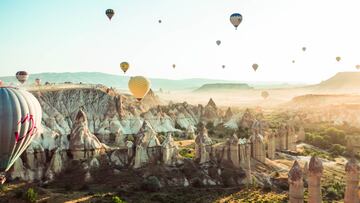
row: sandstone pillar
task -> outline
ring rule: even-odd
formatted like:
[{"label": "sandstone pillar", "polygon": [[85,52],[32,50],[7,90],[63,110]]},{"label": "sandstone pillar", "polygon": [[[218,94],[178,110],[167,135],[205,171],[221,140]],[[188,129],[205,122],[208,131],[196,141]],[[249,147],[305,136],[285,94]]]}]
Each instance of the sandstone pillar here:
[{"label": "sandstone pillar", "polygon": [[345,169],[346,173],[346,184],[345,197],[344,202],[347,203],[359,203],[358,187],[359,181],[359,167],[357,162],[355,159],[351,159],[346,165]]},{"label": "sandstone pillar", "polygon": [[308,184],[309,198],[308,202],[311,203],[320,203],[322,202],[321,185],[320,183],[323,172],[323,168],[322,161],[318,158],[315,156],[313,156],[310,161],[309,165],[308,174]]},{"label": "sandstone pillar", "polygon": [[289,203],[303,203],[304,201],[304,196],[303,177],[303,173],[301,168],[298,162],[296,160],[293,165],[293,166],[289,172],[288,176],[289,186]]}]

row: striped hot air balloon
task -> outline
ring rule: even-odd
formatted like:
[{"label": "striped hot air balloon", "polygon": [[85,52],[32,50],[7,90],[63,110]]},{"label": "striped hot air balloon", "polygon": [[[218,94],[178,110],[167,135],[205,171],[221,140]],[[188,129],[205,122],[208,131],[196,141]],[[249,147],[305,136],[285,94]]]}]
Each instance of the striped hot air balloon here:
[{"label": "striped hot air balloon", "polygon": [[149,80],[142,76],[137,76],[135,77],[131,77],[129,81],[128,86],[130,91],[137,100],[140,101],[144,98],[149,91],[150,89],[151,84]]},{"label": "striped hot air balloon", "polygon": [[115,13],[113,9],[107,9],[105,13],[106,15],[109,19],[110,20],[111,20]]},{"label": "striped hot air balloon", "polygon": [[19,71],[16,73],[16,77],[19,82],[23,84],[28,80],[29,76],[29,74],[25,71]]},{"label": "striped hot air balloon", "polygon": [[230,21],[235,28],[236,30],[238,26],[239,26],[243,19],[242,15],[239,13],[235,13],[230,16]]},{"label": "striped hot air balloon", "polygon": [[26,149],[30,144],[33,138],[41,124],[42,110],[38,100],[29,92],[15,88],[9,87],[0,87],[0,163],[0,182],[4,182],[4,178],[3,174],[9,170],[14,163]]}]

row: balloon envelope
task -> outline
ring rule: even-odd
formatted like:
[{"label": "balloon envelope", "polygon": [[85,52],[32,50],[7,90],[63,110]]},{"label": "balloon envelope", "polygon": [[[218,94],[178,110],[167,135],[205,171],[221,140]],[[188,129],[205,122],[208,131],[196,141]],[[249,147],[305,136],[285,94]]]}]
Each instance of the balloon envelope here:
[{"label": "balloon envelope", "polygon": [[33,138],[41,124],[42,112],[41,107],[37,99],[30,93],[24,90],[13,88],[2,87],[0,90],[0,120],[1,118],[0,127],[0,172],[7,172],[14,163],[26,149],[30,144]]},{"label": "balloon envelope", "polygon": [[19,71],[16,73],[16,77],[19,82],[23,84],[24,83],[28,80],[29,74],[25,71]]},{"label": "balloon envelope", "polygon": [[129,81],[128,86],[130,91],[133,95],[138,101],[141,101],[149,91],[151,85],[149,80],[142,76],[138,76],[134,77],[131,77]]},{"label": "balloon envelope", "polygon": [[122,69],[124,73],[126,73],[130,66],[128,62],[123,62],[120,64],[120,68]]},{"label": "balloon envelope", "polygon": [[237,29],[237,28],[240,24],[241,23],[243,18],[241,14],[239,13],[235,13],[230,16],[230,21],[235,28]]},{"label": "balloon envelope", "polygon": [[175,69],[176,68],[176,64],[174,64],[171,66]]},{"label": "balloon envelope", "polygon": [[220,40],[217,40],[216,43],[218,46],[222,43],[221,42]]},{"label": "balloon envelope", "polygon": [[110,20],[111,20],[115,13],[113,9],[107,9],[105,13],[106,13],[106,14],[109,19]]},{"label": "balloon envelope", "polygon": [[339,57],[336,57],[336,59],[339,63],[341,61],[341,57],[337,56]]},{"label": "balloon envelope", "polygon": [[266,91],[262,91],[261,96],[265,99],[269,97],[269,93]]},{"label": "balloon envelope", "polygon": [[259,65],[257,64],[253,64],[252,67],[254,70],[255,71],[258,69]]},{"label": "balloon envelope", "polygon": [[158,20],[159,23],[162,23],[162,20]]},{"label": "balloon envelope", "polygon": [[301,49],[305,52],[306,51],[306,47],[304,47]]}]

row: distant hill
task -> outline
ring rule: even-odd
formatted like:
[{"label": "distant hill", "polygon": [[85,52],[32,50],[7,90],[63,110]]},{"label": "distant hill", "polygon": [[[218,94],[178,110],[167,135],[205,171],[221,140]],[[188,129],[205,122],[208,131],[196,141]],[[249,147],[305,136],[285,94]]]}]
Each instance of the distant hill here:
[{"label": "distant hill", "polygon": [[195,92],[202,92],[219,91],[217,90],[226,91],[243,90],[254,89],[247,84],[243,83],[216,83],[214,84],[206,84],[195,90]]},{"label": "distant hill", "polygon": [[[42,83],[48,82],[53,83],[62,83],[66,82],[90,84],[101,84],[105,85],[109,87],[113,87],[121,89],[128,89],[128,84],[129,76],[123,75],[119,75],[109,74],[97,72],[76,72],[72,73],[68,72],[62,73],[47,73],[31,74],[29,79],[28,84],[33,84],[36,78],[40,78],[42,81]],[[152,85],[152,89],[157,92],[161,87],[164,91],[183,90],[193,90],[198,88],[205,84],[224,83],[239,83],[239,81],[231,81],[223,80],[207,79],[197,78],[178,80],[159,79],[155,78],[150,78]],[[286,84],[279,82],[258,82],[252,82],[251,84],[254,88],[259,87],[269,87],[267,88],[276,87],[287,88],[293,86],[290,84]],[[0,77],[0,79],[6,83],[17,82],[15,76],[10,76],[6,77]]]},{"label": "distant hill", "polygon": [[332,105],[347,104],[360,104],[360,95],[342,94],[307,94],[309,95],[304,95],[296,97],[294,97],[291,101],[286,104],[285,105],[285,106],[290,107],[295,107],[299,108],[300,107],[302,108],[315,107]]},{"label": "distant hill", "polygon": [[336,91],[341,90],[352,91],[356,91],[360,90],[360,72],[339,72],[334,76],[327,80],[320,83],[320,84],[313,86],[316,88],[314,89],[323,90],[332,90]]}]

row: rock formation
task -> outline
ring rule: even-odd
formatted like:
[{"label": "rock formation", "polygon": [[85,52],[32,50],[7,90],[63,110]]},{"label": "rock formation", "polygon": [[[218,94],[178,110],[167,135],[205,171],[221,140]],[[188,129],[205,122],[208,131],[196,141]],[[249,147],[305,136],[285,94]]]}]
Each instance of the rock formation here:
[{"label": "rock formation", "polygon": [[105,152],[106,146],[101,143],[96,136],[92,134],[88,128],[88,121],[85,113],[81,110],[80,109],[75,119],[72,130],[70,135],[69,148],[70,151],[73,157],[73,159],[78,160],[86,159],[91,158]]},{"label": "rock formation", "polygon": [[300,142],[298,141],[302,142],[300,141],[305,141],[305,131],[303,126],[300,126],[299,130],[297,134],[297,141]]},{"label": "rock formation", "polygon": [[311,203],[318,203],[322,202],[321,183],[320,185],[322,175],[323,173],[323,168],[322,161],[318,158],[316,156],[312,156],[309,163],[308,174],[308,193],[309,191],[308,199],[309,197],[308,202]]},{"label": "rock formation", "polygon": [[359,186],[359,167],[357,162],[356,159],[352,159],[346,164],[345,168],[346,174],[346,186],[344,202],[347,203],[359,203],[358,184]]},{"label": "rock formation", "polygon": [[163,163],[170,166],[174,166],[176,164],[178,156],[178,147],[176,146],[171,134],[169,134],[166,138],[162,144],[162,159]]},{"label": "rock formation", "polygon": [[276,144],[276,138],[274,133],[272,132],[268,134],[267,139],[267,156],[269,159],[273,159],[275,158]]},{"label": "rock formation", "polygon": [[135,143],[136,147],[136,151],[135,158],[134,168],[138,168],[142,167],[147,164],[152,163],[159,161],[160,161],[160,157],[159,157],[161,149],[160,147],[161,147],[160,143],[157,137],[157,133],[154,131],[149,122],[145,121],[144,121],[143,125],[139,132],[140,133],[136,136],[138,137]]},{"label": "rock formation", "polygon": [[224,117],[224,121],[227,122],[233,117],[233,114],[231,108],[229,107],[226,112]]},{"label": "rock formation", "polygon": [[209,162],[210,160],[212,148],[212,141],[208,135],[207,130],[204,125],[203,127],[202,125],[202,129],[199,130],[199,133],[195,140],[195,159],[201,164]]},{"label": "rock formation", "polygon": [[253,124],[254,120],[254,118],[249,109],[246,109],[246,110],[243,115],[240,121],[239,126],[240,126],[245,129],[250,129]]},{"label": "rock formation", "polygon": [[304,194],[303,177],[303,173],[301,168],[298,162],[296,160],[288,174],[289,188],[289,202],[292,203],[303,203],[304,201]]}]

